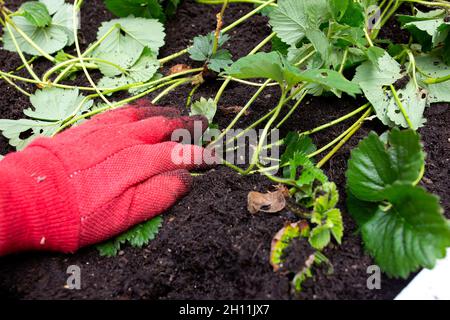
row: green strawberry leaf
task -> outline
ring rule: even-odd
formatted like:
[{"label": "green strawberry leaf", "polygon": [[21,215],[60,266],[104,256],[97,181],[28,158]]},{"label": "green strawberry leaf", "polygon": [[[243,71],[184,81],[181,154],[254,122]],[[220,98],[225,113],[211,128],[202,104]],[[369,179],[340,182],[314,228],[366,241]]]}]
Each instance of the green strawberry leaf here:
[{"label": "green strawberry leaf", "polygon": [[73,5],[67,3],[63,3],[56,12],[53,16],[52,21],[52,26],[56,26],[62,29],[66,34],[68,38],[67,46],[73,45],[75,41],[73,29]]},{"label": "green strawberry leaf", "polygon": [[[41,48],[48,54],[52,54],[64,48],[69,43],[69,39],[66,32],[58,26],[50,24],[49,26],[43,27],[38,27],[29,22],[26,18],[19,16],[14,16],[12,19],[15,25],[19,28]],[[16,39],[19,47],[25,53],[32,55],[40,56],[41,54],[10,25],[12,33]],[[5,32],[3,38],[4,49],[9,51],[16,52],[17,50],[10,33],[4,28]]]},{"label": "green strawberry leaf", "polygon": [[208,67],[209,69],[219,73],[220,72],[228,67],[233,63],[231,53],[227,50],[223,49],[219,49],[215,54],[213,54],[209,60]]},{"label": "green strawberry leaf", "polygon": [[31,2],[26,2],[22,4],[18,11],[18,14],[24,17],[33,25],[37,27],[46,27],[51,23],[52,19],[46,5],[40,2],[34,1],[29,1]]},{"label": "green strawberry leaf", "polygon": [[334,19],[341,24],[347,25],[353,27],[360,27],[364,26],[365,22],[365,18],[364,7],[359,3],[353,0],[329,0],[328,2],[330,9],[330,11]]},{"label": "green strawberry leaf", "polygon": [[330,229],[326,226],[318,226],[314,228],[311,231],[309,238],[309,242],[313,248],[318,249],[316,250],[321,250],[327,246],[330,242],[331,238],[331,234]]},{"label": "green strawberry leaf", "polygon": [[207,63],[209,68],[210,69],[216,72],[219,72],[225,69],[233,62],[231,59],[232,58],[231,54],[228,50],[224,49],[220,49],[229,39],[229,35],[220,35],[218,45],[218,49],[214,55],[213,52],[213,45],[215,34],[214,36],[214,32],[208,34],[204,36],[198,36],[194,38],[192,46],[188,50],[191,59],[195,61],[199,61]]},{"label": "green strawberry leaf", "polygon": [[[66,119],[75,112],[76,108],[83,102],[84,96],[80,95],[78,89],[69,90],[69,89],[50,88],[48,89],[38,90],[29,98],[33,107],[23,110],[24,114],[31,118],[47,121],[58,121]],[[81,108],[82,112],[87,110],[91,107],[93,102],[85,102]]]},{"label": "green strawberry leaf", "polygon": [[319,194],[319,195],[316,199],[313,207],[315,212],[323,214],[332,209],[336,206],[339,200],[339,195],[335,183],[331,182],[324,182],[321,186],[317,188],[315,192]]},{"label": "green strawberry leaf", "polygon": [[173,16],[176,12],[176,11],[182,0],[169,0],[164,4],[166,4],[165,11],[167,16]]},{"label": "green strawberry leaf", "polygon": [[429,51],[443,43],[449,34],[450,23],[445,21],[446,14],[445,10],[434,10],[427,12],[422,12],[416,9],[416,15],[414,16],[399,15],[398,19],[401,23],[403,28],[407,29],[412,35],[415,41],[422,45],[422,51]]},{"label": "green strawberry leaf", "polygon": [[115,15],[119,17],[125,17],[132,16],[146,18],[152,18],[157,19],[164,23],[167,16],[172,16],[175,12],[181,1],[182,0],[166,0],[168,1],[160,0],[104,0],[106,7],[110,11]]},{"label": "green strawberry leaf", "polygon": [[346,175],[349,191],[360,200],[369,201],[381,201],[385,199],[385,189],[397,182],[412,183],[418,178],[424,164],[424,152],[423,154],[419,135],[412,130],[407,130],[401,131],[397,129],[393,129],[389,135],[389,146],[387,149],[378,136],[373,132],[365,139],[352,151]]},{"label": "green strawberry leaf", "polygon": [[282,41],[290,45],[294,46],[300,42],[304,37],[308,37],[311,30],[318,31],[321,24],[329,19],[330,15],[328,8],[328,0],[322,0],[311,1],[305,0],[280,0],[278,3],[278,7],[271,12],[270,17],[270,23],[273,29],[273,30]]},{"label": "green strawberry leaf", "polygon": [[283,141],[283,143],[286,147],[285,151],[281,157],[281,165],[288,163],[293,158],[295,153],[301,153],[307,155],[312,153],[316,151],[316,147],[310,137],[305,135],[301,135],[296,132],[289,132]]},{"label": "green strawberry leaf", "polygon": [[437,259],[445,257],[446,248],[450,246],[450,229],[448,221],[443,217],[441,208],[437,197],[429,194],[422,188],[404,184],[396,184],[387,188],[385,194],[389,206],[375,208],[361,228],[362,235],[365,246],[369,253],[375,258],[375,262],[380,265],[389,276],[406,278],[410,272],[416,271],[420,267],[433,268]]},{"label": "green strawberry leaf", "polygon": [[129,56],[130,56],[137,60],[140,56],[144,48],[147,47],[157,54],[164,43],[165,34],[163,25],[158,20],[132,17],[126,17],[128,18],[115,19],[103,23],[99,29],[97,35],[97,39],[99,39],[106,35],[109,30],[115,26],[118,26],[105,39],[96,50],[98,52],[119,52],[126,53],[130,51]]},{"label": "green strawberry leaf", "polygon": [[362,64],[356,69],[356,73],[353,79],[353,82],[359,84],[364,94],[374,108],[377,116],[385,125],[392,125],[392,122],[387,114],[389,104],[392,98],[387,96],[384,91],[383,86],[387,86],[393,84],[402,77],[400,64],[395,61],[387,52],[382,57],[378,59],[378,63],[374,63],[371,61],[367,61]]},{"label": "green strawberry leaf", "polygon": [[[423,115],[426,106],[428,106],[428,93],[427,91],[417,87],[415,83],[411,79],[407,84],[405,88],[397,90],[398,96],[403,106],[405,111],[409,118],[412,125],[412,128],[416,130],[424,125],[426,121]],[[409,126],[403,114],[399,108],[397,103],[390,92],[385,95],[389,98],[387,108],[387,115],[394,124],[408,129]]]},{"label": "green strawberry leaf", "polygon": [[335,208],[330,210],[326,212],[327,217],[326,224],[330,229],[331,233],[338,244],[341,244],[344,230],[344,228],[341,211],[339,209]]},{"label": "green strawberry leaf", "polygon": [[210,124],[212,123],[215,115],[217,111],[217,106],[213,99],[209,98],[210,99],[206,99],[202,96],[199,101],[194,102],[191,107],[190,116],[197,115],[201,115],[205,116]]},{"label": "green strawberry leaf", "polygon": [[128,242],[131,246],[140,248],[148,244],[152,240],[154,240],[160,229],[162,225],[162,218],[158,216],[154,218],[143,223],[133,227],[124,233],[120,235],[114,239],[109,240],[96,246],[101,256],[111,257],[116,256],[120,249],[122,245]]},{"label": "green strawberry leaf", "polygon": [[344,229],[341,213],[339,209],[335,208],[339,199],[339,195],[335,183],[329,182],[325,182],[314,190],[315,196],[313,206],[313,212],[311,218],[311,222],[317,225],[311,231],[309,239],[310,244],[316,249],[321,250],[329,244],[332,235],[339,244],[341,243]]},{"label": "green strawberry leaf", "polygon": [[66,2],[63,0],[39,0],[39,2],[43,3],[46,7],[50,15],[52,15],[56,13],[64,4]]},{"label": "green strawberry leaf", "polygon": [[124,70],[119,70],[113,66],[105,64],[100,64],[100,69],[105,76],[99,81],[98,85],[103,88],[115,88],[127,85],[133,83],[145,82],[153,78],[160,66],[160,63],[150,49],[145,48],[140,57],[134,64],[130,64],[134,61],[128,56],[123,56],[119,54],[115,55],[111,55],[107,54],[107,57],[110,57],[109,61],[113,61],[120,65]]},{"label": "green strawberry leaf", "polygon": [[125,233],[123,236],[133,247],[141,247],[148,244],[152,240],[154,240],[159,231],[159,230],[162,225],[162,217],[156,217],[134,227]]},{"label": "green strawberry leaf", "polygon": [[350,96],[361,92],[358,85],[347,80],[339,73],[333,70],[323,69],[312,69],[303,72],[291,64],[282,56],[277,52],[268,53],[260,52],[256,54],[244,57],[233,63],[226,71],[227,74],[240,79],[259,78],[271,79],[278,82],[282,86],[286,85],[291,87],[303,81],[320,84],[330,89],[335,89],[347,92]]},{"label": "green strawberry leaf", "polygon": [[[450,75],[450,67],[443,62],[442,59],[434,55],[423,55],[416,58],[416,63],[417,67],[421,74],[422,79],[425,80],[425,78],[439,78],[446,77]],[[444,82],[433,84],[424,85],[428,91],[428,97],[429,103],[446,102],[450,102],[450,80]]]},{"label": "green strawberry leaf", "polygon": [[[10,145],[14,146],[17,150],[21,150],[33,140],[40,136],[51,136],[60,126],[62,121],[66,120],[69,116],[74,114],[78,115],[88,110],[92,107],[93,101],[83,102],[84,97],[80,95],[78,89],[71,90],[55,88],[48,88],[50,89],[37,90],[35,94],[30,98],[33,108],[28,108],[23,111],[30,119],[11,120],[7,119],[0,119],[0,130],[9,141]],[[33,132],[27,139],[22,139],[20,135],[30,130]]]},{"label": "green strawberry leaf", "polygon": [[[40,0],[40,2],[28,2],[23,5],[30,3],[33,5],[27,5],[28,9],[22,16],[13,16],[12,19],[15,25],[21,30],[46,53],[52,54],[74,43],[73,20],[73,5],[55,0]],[[32,55],[40,56],[41,54],[23,37],[15,30],[13,26],[9,25],[12,33],[16,39],[21,50],[26,53]],[[9,51],[16,52],[17,50],[11,35],[5,27],[3,39],[4,48]],[[51,17],[49,23],[46,14]],[[23,11],[22,8],[19,12]],[[45,10],[41,9],[45,7]]]}]

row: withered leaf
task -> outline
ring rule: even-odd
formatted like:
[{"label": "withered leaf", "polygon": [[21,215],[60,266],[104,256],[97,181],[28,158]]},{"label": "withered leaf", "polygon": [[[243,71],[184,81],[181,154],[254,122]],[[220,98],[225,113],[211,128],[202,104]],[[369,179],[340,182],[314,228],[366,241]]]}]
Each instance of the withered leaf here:
[{"label": "withered leaf", "polygon": [[191,67],[185,64],[179,64],[172,66],[169,70],[169,74],[167,75],[171,75],[179,73],[192,69]]},{"label": "withered leaf", "polygon": [[255,214],[261,211],[262,212],[275,213],[280,211],[284,209],[286,205],[286,188],[280,188],[273,192],[262,193],[253,191],[249,192],[248,197],[248,201],[247,206],[248,210],[251,214]]},{"label": "withered leaf", "polygon": [[286,225],[280,230],[274,236],[271,243],[270,262],[275,273],[281,268],[282,261],[283,263],[282,256],[284,251],[289,245],[293,239],[306,235],[309,231],[309,226],[307,221],[303,220],[296,223],[290,223]]},{"label": "withered leaf", "polygon": [[[243,107],[239,106],[231,106],[225,107],[221,106],[220,108],[219,106],[220,111],[224,113],[225,115],[236,114],[237,114],[242,111]],[[250,111],[248,110],[247,109],[244,113],[246,116],[250,114]]]}]

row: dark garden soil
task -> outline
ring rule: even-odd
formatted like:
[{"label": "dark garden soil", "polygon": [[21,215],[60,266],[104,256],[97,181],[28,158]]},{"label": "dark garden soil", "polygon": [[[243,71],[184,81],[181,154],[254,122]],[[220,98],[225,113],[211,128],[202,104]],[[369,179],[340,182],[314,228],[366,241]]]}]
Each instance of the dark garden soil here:
[{"label": "dark garden soil", "polygon": [[[0,297],[35,299],[182,299],[393,299],[409,280],[395,280],[383,277],[381,290],[367,290],[367,267],[374,262],[364,252],[354,223],[345,210],[345,172],[350,150],[372,129],[380,133],[385,129],[375,120],[366,124],[329,162],[324,168],[329,178],[339,186],[341,197],[339,208],[344,211],[345,234],[342,245],[328,248],[324,253],[334,266],[334,274],[328,275],[325,268],[315,270],[315,280],[307,280],[300,296],[293,295],[290,287],[291,273],[273,273],[268,259],[272,236],[294,215],[286,210],[280,214],[249,215],[246,208],[247,193],[252,190],[267,191],[273,184],[261,175],[243,177],[226,168],[216,168],[195,179],[192,192],[164,215],[164,224],[156,239],[143,249],[125,247],[116,258],[101,258],[95,248],[86,248],[73,255],[45,253],[30,253],[0,258]],[[427,126],[420,130],[428,156],[424,187],[441,197],[441,202],[448,216],[450,212],[449,185],[450,132],[447,125],[450,121],[449,105],[441,104],[430,107],[426,112]],[[207,33],[214,28],[216,7],[195,4],[188,0],[181,7],[175,17],[168,22],[166,45],[160,56],[165,56],[186,47],[194,36]],[[350,98],[309,98],[285,126],[283,135],[292,130],[308,130],[349,112],[364,103]],[[265,18],[258,15],[231,32],[232,40],[227,44],[235,59],[247,53],[270,32]],[[100,0],[87,0],[82,10],[82,41],[85,46],[94,40],[98,25],[111,17]],[[29,106],[28,99],[7,85],[0,83],[0,118],[16,119],[22,116],[22,109]],[[268,90],[254,105],[250,114],[238,124],[242,128],[276,105],[277,90]],[[232,83],[221,100],[221,107],[242,106],[253,92],[246,87]],[[288,252],[286,265],[292,272],[299,268],[308,249],[300,242],[295,242]],[[64,289],[67,277],[66,270],[69,265],[79,265],[82,271],[82,290]],[[315,143],[322,146],[345,130],[355,119],[350,120],[313,136]],[[21,64],[16,54],[0,51],[0,69],[9,71]],[[174,105],[184,108],[185,100],[190,89],[186,87],[177,91],[160,103],[167,105]],[[231,5],[227,12],[226,23],[250,10],[250,5]],[[212,97],[220,84],[207,82],[195,96]],[[402,41],[405,36],[392,21],[389,30],[381,36]],[[232,116],[219,112],[217,118],[221,127],[227,125]],[[12,152],[3,136],[0,140],[0,153]],[[49,66],[44,62],[35,62],[35,68],[41,72]],[[171,63],[190,63],[186,56]],[[12,7],[17,6],[21,1],[10,1]]]}]

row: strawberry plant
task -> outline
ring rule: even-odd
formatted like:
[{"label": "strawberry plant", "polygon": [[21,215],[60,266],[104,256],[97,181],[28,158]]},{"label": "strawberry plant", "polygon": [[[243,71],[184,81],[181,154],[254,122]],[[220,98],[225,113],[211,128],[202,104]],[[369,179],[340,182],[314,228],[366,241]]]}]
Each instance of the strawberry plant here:
[{"label": "strawberry plant", "polygon": [[394,128],[388,135],[387,141],[383,142],[375,133],[371,133],[352,153],[347,174],[349,194],[348,201],[348,207],[350,212],[359,224],[365,246],[368,251],[388,275],[406,278],[410,272],[416,271],[420,267],[432,268],[437,260],[445,256],[446,248],[450,246],[450,225],[444,217],[437,197],[430,194],[422,187],[416,186],[422,177],[425,157],[421,147],[419,135],[411,130],[400,131]]},{"label": "strawberry plant", "polygon": [[[366,248],[388,275],[404,277],[419,267],[431,267],[448,246],[448,223],[442,216],[436,198],[417,186],[425,168],[418,136],[414,131],[427,124],[423,112],[437,102],[450,102],[450,77],[449,60],[450,42],[449,3],[445,1],[400,0],[392,1],[356,0],[196,0],[200,3],[222,5],[212,32],[194,37],[189,47],[165,57],[159,57],[159,51],[164,44],[165,34],[163,21],[172,14],[181,1],[175,0],[105,0],[106,6],[119,18],[103,22],[98,31],[96,40],[83,51],[80,46],[77,28],[83,0],[75,0],[72,5],[62,0],[42,0],[25,3],[14,13],[0,0],[3,48],[18,54],[29,77],[17,76],[17,70],[0,71],[0,78],[28,97],[33,107],[24,111],[27,118],[19,120],[0,120],[0,129],[12,145],[20,149],[36,137],[53,135],[94,115],[120,106],[150,94],[156,94],[151,102],[156,103],[181,86],[193,86],[186,101],[191,114],[203,114],[212,122],[231,81],[254,88],[254,93],[210,146],[212,146],[234,128],[268,87],[276,87],[279,93],[277,104],[271,106],[253,123],[243,130],[243,134],[256,127],[262,127],[260,139],[247,166],[243,168],[227,162],[222,162],[243,175],[262,173],[272,180],[290,188],[287,202],[309,226],[308,232],[296,232],[305,237],[318,256],[331,241],[342,242],[343,225],[340,211],[336,207],[339,198],[335,186],[320,170],[365,123],[376,118],[391,130],[386,143],[372,133],[353,151],[348,172],[349,210],[360,225]],[[306,96],[332,95],[338,99],[345,95],[359,98],[365,102],[347,114],[306,132],[292,133],[277,143],[285,146],[285,151],[275,167],[267,167],[261,154],[272,147],[263,145],[272,130],[282,127],[303,104]],[[231,43],[230,31],[258,13],[267,15],[272,32],[244,56],[233,62],[230,52],[223,47],[227,41]],[[395,43],[379,38],[380,31],[391,18],[399,19],[401,26],[411,34],[409,43]],[[309,136],[357,116],[356,121],[339,135],[323,146],[314,147]],[[255,7],[225,27],[223,22],[228,6],[237,2],[252,3]],[[186,68],[163,76],[161,67],[186,54],[198,68]],[[191,101],[197,89],[210,79],[222,81],[214,97]],[[39,76],[31,64],[37,59],[47,59],[52,66]],[[311,274],[312,259],[297,277],[296,287],[300,287],[303,279]],[[89,86],[75,86],[64,80],[85,76]],[[396,14],[401,5],[412,6],[412,15]],[[109,245],[111,254],[116,251],[124,238]],[[20,83],[34,84],[37,90],[29,93]],[[261,52],[270,42],[272,46],[272,52]],[[116,98],[118,92],[126,92],[126,98]],[[282,247],[296,236],[288,236]],[[223,142],[227,148],[235,140]],[[97,73],[99,81],[95,81],[92,73]],[[313,159],[323,154],[317,164]],[[33,132],[23,139],[24,132]],[[268,174],[273,170],[278,170],[278,174]]]}]

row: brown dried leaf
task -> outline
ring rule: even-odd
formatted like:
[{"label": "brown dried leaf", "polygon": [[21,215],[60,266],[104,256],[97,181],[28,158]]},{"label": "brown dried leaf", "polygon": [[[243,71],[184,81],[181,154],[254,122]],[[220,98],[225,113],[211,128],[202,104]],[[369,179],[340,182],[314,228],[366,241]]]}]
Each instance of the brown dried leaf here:
[{"label": "brown dried leaf", "polygon": [[[237,114],[242,111],[243,107],[239,106],[230,106],[228,107],[219,107],[220,110],[226,115],[233,114]],[[250,111],[248,110],[247,109],[244,113],[246,116],[250,114]]]},{"label": "brown dried leaf", "polygon": [[171,75],[183,72],[184,71],[185,71],[193,69],[189,66],[184,64],[178,64],[173,66],[172,66],[169,71],[168,75]]},{"label": "brown dried leaf", "polygon": [[286,192],[285,187],[279,187],[277,191],[265,193],[261,193],[253,191],[248,193],[248,210],[251,214],[255,214],[259,212],[264,212],[273,213],[278,212],[284,209],[286,205]]}]

